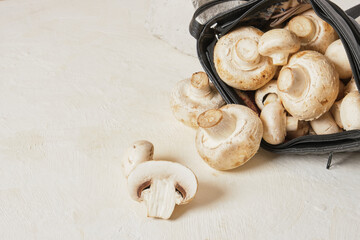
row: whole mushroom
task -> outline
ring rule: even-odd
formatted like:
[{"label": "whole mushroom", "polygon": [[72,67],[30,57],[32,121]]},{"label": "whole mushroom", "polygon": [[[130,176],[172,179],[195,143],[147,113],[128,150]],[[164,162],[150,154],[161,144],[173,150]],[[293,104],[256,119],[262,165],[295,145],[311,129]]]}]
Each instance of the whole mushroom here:
[{"label": "whole mushroom", "polygon": [[242,90],[255,90],[263,86],[272,79],[276,72],[277,67],[273,65],[271,59],[260,55],[258,51],[258,43],[260,38],[263,34],[263,32],[253,27],[242,27],[236,30],[235,30],[220,38],[214,49],[214,61],[216,70],[220,78],[230,86]]},{"label": "whole mushroom", "polygon": [[356,91],[356,92],[359,91],[354,78],[352,78],[347,84],[345,87],[344,92],[345,96],[346,95],[351,92]]},{"label": "whole mushroom", "polygon": [[133,143],[127,150],[124,156],[124,158],[121,165],[122,167],[123,174],[124,174],[126,178],[134,168],[138,165],[143,162],[148,161],[153,159],[154,149],[154,147],[152,143],[148,141],[144,140],[140,140]]},{"label": "whole mushroom", "polygon": [[300,120],[310,121],[320,117],[329,110],[337,98],[339,90],[339,80],[338,75],[334,67],[324,55],[314,51],[303,51],[295,54],[290,59],[289,64],[283,67],[281,71],[277,82],[278,90],[278,94],[286,110],[294,117]]},{"label": "whole mushroom", "polygon": [[342,129],[344,128],[343,123],[342,125],[340,110],[342,102],[342,100],[338,100],[340,101],[335,102],[331,108],[330,111],[337,125]]},{"label": "whole mushroom", "polygon": [[357,91],[353,91],[346,95],[342,101],[340,109],[340,113],[341,119],[344,129],[348,131],[353,130],[360,130],[360,93]]},{"label": "whole mushroom", "polygon": [[148,217],[167,219],[171,217],[173,211],[176,204],[185,204],[191,201],[196,194],[198,185],[196,176],[191,170],[181,164],[167,161],[148,161],[140,164],[131,172],[128,178],[128,189],[131,197],[137,201],[142,202],[146,205]]},{"label": "whole mushroom", "polygon": [[310,122],[310,124],[312,128],[318,136],[319,135],[332,134],[342,132],[342,131],[338,126],[334,119],[330,113],[331,112],[328,112],[324,114],[319,118]]},{"label": "whole mushroom", "polygon": [[196,135],[196,147],[199,154],[208,165],[218,170],[229,170],[241,166],[254,156],[259,149],[263,133],[263,127],[260,119],[256,113],[247,107],[239,105],[227,105],[217,110],[209,110],[199,115],[198,120],[199,128]]},{"label": "whole mushroom", "polygon": [[340,79],[347,79],[351,78],[352,74],[352,71],[350,63],[347,54],[343,45],[340,39],[339,39],[335,41],[327,48],[325,55],[335,66],[336,71],[340,74],[339,75]]},{"label": "whole mushroom", "polygon": [[266,142],[270,144],[277,145],[283,143],[288,132],[296,131],[298,128],[298,119],[286,115],[286,112],[277,95],[272,93],[267,96],[261,113],[260,118],[262,120],[264,133],[263,134],[263,138]]},{"label": "whole mushroom", "polygon": [[210,83],[207,74],[203,72],[198,72],[193,74],[191,78],[180,81],[176,86],[172,92],[170,102],[173,113],[176,119],[182,122],[186,125],[194,128],[198,128],[196,120],[198,115],[203,112],[207,110],[215,108],[219,108],[225,104],[225,103],[221,96],[214,86]]},{"label": "whole mushroom", "polygon": [[333,42],[339,38],[336,32],[328,23],[324,21],[319,17],[316,14],[313,10],[309,10],[295,17],[290,20],[287,26],[288,29],[296,34],[300,39],[303,50],[312,50],[317,51],[324,54],[329,45]]},{"label": "whole mushroom", "polygon": [[297,52],[301,48],[301,43],[299,39],[295,34],[290,31],[286,29],[273,29],[263,34],[259,41],[258,47],[259,53],[263,56],[269,56],[272,60],[273,64],[281,66],[286,65],[288,61],[289,54]]}]

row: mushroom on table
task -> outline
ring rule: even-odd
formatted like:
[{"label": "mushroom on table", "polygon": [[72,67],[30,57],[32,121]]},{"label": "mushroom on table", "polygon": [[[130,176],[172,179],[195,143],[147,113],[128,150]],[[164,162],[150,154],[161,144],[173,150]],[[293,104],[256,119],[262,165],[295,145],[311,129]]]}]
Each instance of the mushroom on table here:
[{"label": "mushroom on table", "polygon": [[199,115],[198,120],[199,128],[196,135],[196,147],[199,154],[208,165],[218,170],[229,170],[241,166],[251,159],[259,149],[263,133],[263,128],[261,120],[255,112],[249,108],[244,106],[230,104],[218,109],[209,110]]},{"label": "mushroom on table", "polygon": [[186,125],[194,128],[198,128],[196,120],[198,115],[207,110],[215,108],[219,108],[225,104],[225,103],[218,91],[216,89],[209,81],[207,74],[203,72],[198,72],[193,74],[191,78],[180,81],[176,86],[172,92],[170,102],[173,113],[176,119],[182,122]]},{"label": "mushroom on table", "polygon": [[190,169],[178,163],[166,161],[148,161],[140,164],[131,172],[128,178],[128,189],[131,197],[137,201],[142,202],[146,205],[148,217],[160,218],[165,219],[169,219],[173,212],[175,205],[185,204],[191,201],[194,197],[197,191],[197,187],[198,185],[196,176]]},{"label": "mushroom on table", "polygon": [[153,159],[154,149],[154,147],[152,143],[148,141],[144,140],[140,140],[133,143],[127,150],[121,165],[125,177],[129,177],[128,176],[133,169],[138,165],[143,162],[148,161]]}]

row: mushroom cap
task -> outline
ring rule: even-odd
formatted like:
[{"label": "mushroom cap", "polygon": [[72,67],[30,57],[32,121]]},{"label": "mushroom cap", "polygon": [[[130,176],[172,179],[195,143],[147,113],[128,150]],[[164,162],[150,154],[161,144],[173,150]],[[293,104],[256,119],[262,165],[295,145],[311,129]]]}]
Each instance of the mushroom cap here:
[{"label": "mushroom cap", "polygon": [[278,94],[277,85],[277,81],[275,80],[273,80],[269,82],[264,86],[256,91],[255,96],[255,101],[260,110],[261,110],[264,108],[264,104],[265,98],[267,95],[272,93],[274,94]]},{"label": "mushroom cap", "polygon": [[[274,65],[286,65],[288,57],[290,53],[294,53],[298,51],[301,47],[301,43],[298,37],[292,32],[286,29],[273,29],[263,34],[259,41],[258,48],[260,54],[264,56],[270,56],[273,60]],[[276,59],[281,61],[275,61]]]},{"label": "mushroom cap", "polygon": [[342,131],[337,124],[334,119],[330,112],[327,112],[324,114],[319,118],[310,122],[310,125],[317,135],[321,135],[338,133]]},{"label": "mushroom cap", "polygon": [[310,121],[318,118],[328,111],[336,100],[339,90],[339,80],[338,75],[333,66],[325,56],[315,51],[304,51],[294,54],[290,59],[289,64],[282,69],[277,82],[278,88],[278,94],[286,110],[294,117],[300,120]]},{"label": "mushroom cap", "polygon": [[346,95],[342,101],[340,109],[340,113],[342,124],[343,122],[344,129],[348,131],[351,130],[360,130],[360,93],[356,91],[353,91]]},{"label": "mushroom cap", "polygon": [[[182,122],[186,125],[194,128],[198,127],[196,120],[198,115],[207,110],[215,108],[219,108],[225,104],[225,103],[221,96],[216,89],[212,83],[210,83],[206,74],[207,73],[200,72],[194,74],[192,78],[186,79],[178,82],[176,86],[173,90],[171,94],[170,103],[173,113],[176,119]],[[196,84],[196,87],[201,88],[205,86],[203,85],[208,85],[209,89],[209,93],[202,96],[195,94],[193,90],[192,84]]]},{"label": "mushroom cap", "polygon": [[127,178],[133,169],[139,164],[143,162],[148,161],[153,159],[154,149],[154,147],[152,143],[148,141],[144,140],[140,140],[135,142],[127,149],[122,161],[121,165],[123,173]]},{"label": "mushroom cap", "polygon": [[331,108],[330,111],[335,121],[339,127],[343,129],[344,127],[341,120],[340,110],[342,102],[342,100],[338,100],[340,101],[335,102]]},{"label": "mushroom cap", "polygon": [[329,45],[333,42],[339,38],[336,32],[328,23],[324,21],[319,17],[316,14],[313,10],[309,10],[295,17],[290,20],[287,26],[289,30],[295,33],[300,39],[302,47],[301,50],[312,50],[317,51],[324,54]]},{"label": "mushroom cap", "polygon": [[220,78],[231,87],[242,90],[256,90],[263,86],[269,81],[270,81],[275,74],[277,67],[273,65],[271,59],[268,57],[261,56],[258,51],[258,43],[260,38],[263,34],[263,32],[253,27],[241,27],[220,38],[215,47],[214,52],[214,59],[215,67]]},{"label": "mushroom cap", "polygon": [[142,197],[141,195],[142,191],[150,186],[152,181],[156,179],[161,180],[166,180],[174,184],[174,194],[176,190],[182,195],[182,201],[178,204],[185,204],[193,199],[197,191],[198,184],[197,179],[194,173],[188,168],[178,163],[167,161],[148,161],[140,164],[132,171],[128,178],[128,190],[132,198],[137,201],[142,201]]},{"label": "mushroom cap", "polygon": [[352,71],[350,63],[347,54],[343,45],[340,39],[339,39],[335,41],[327,48],[325,55],[335,66],[336,71],[340,74],[339,75],[340,79],[347,79],[351,78],[352,74]]},{"label": "mushroom cap", "polygon": [[196,147],[199,154],[204,160],[208,164],[213,168],[220,170],[229,170],[240,166],[244,164],[255,155],[258,150],[259,149],[263,133],[263,128],[261,120],[254,111],[247,107],[239,105],[230,104],[220,108],[221,111],[230,116],[235,122],[235,127],[231,135],[226,138],[219,140],[210,138],[201,127],[197,130],[196,139]]},{"label": "mushroom cap", "polygon": [[275,101],[265,105],[261,113],[260,118],[263,124],[263,138],[267,143],[275,145],[281,144],[285,141],[286,133],[286,114],[285,110],[280,101]]}]

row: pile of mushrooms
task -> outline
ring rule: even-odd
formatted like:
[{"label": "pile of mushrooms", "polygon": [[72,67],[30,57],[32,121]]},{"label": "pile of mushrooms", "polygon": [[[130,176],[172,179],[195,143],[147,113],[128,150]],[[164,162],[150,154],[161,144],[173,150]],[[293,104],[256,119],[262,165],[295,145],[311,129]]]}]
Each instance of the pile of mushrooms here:
[{"label": "pile of mushrooms", "polygon": [[188,168],[178,163],[167,161],[157,160],[153,160],[154,149],[153,144],[147,141],[137,141],[128,149],[122,162],[122,168],[124,176],[128,179],[128,190],[131,197],[135,200],[144,203],[147,209],[147,216],[149,217],[165,219],[169,219],[173,212],[175,205],[185,204],[191,201],[194,197],[197,191],[198,183],[195,174]]},{"label": "pile of mushrooms", "polygon": [[332,27],[316,15],[313,10],[309,10],[290,19],[284,28],[272,29],[264,33],[252,26],[243,26],[231,32],[219,39],[214,50],[214,65],[219,76],[224,82],[238,90],[255,91],[255,101],[257,106],[261,111],[260,116],[263,126],[263,138],[267,143],[275,145],[281,144],[288,140],[310,134],[332,134],[347,130],[360,129],[360,116],[359,93],[354,80],[349,81],[352,75],[351,67],[346,53],[341,41]]}]

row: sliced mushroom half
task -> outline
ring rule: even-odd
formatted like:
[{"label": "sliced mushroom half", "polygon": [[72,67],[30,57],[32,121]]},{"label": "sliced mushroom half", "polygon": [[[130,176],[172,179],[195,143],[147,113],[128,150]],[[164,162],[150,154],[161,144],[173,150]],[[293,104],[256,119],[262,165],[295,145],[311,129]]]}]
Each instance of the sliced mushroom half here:
[{"label": "sliced mushroom half", "polygon": [[128,189],[131,197],[137,201],[142,202],[146,205],[148,217],[151,217],[165,219],[169,219],[173,212],[175,205],[185,204],[193,199],[197,191],[198,183],[195,174],[188,168],[178,163],[166,161],[148,161],[140,164],[132,171],[128,178]]}]

